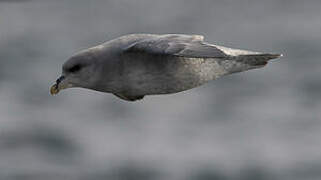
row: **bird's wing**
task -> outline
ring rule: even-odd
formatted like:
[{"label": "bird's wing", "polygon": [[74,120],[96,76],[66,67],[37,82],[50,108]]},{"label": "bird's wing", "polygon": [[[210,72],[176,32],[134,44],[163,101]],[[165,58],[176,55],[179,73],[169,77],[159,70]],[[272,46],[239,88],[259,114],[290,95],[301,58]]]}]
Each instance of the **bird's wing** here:
[{"label": "bird's wing", "polygon": [[215,46],[207,43],[203,41],[204,37],[199,35],[192,35],[170,34],[166,35],[162,35],[151,37],[141,39],[131,44],[124,49],[124,52],[129,53],[145,53],[159,55],[167,55],[183,57],[194,58],[225,58],[229,56]]}]

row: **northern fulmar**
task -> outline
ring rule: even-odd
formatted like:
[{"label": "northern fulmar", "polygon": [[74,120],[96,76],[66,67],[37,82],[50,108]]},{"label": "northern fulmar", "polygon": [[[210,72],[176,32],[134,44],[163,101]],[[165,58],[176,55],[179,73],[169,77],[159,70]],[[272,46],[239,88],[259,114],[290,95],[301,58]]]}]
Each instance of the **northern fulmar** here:
[{"label": "northern fulmar", "polygon": [[68,88],[77,87],[85,88],[103,92],[111,93],[124,100],[131,101],[141,100],[146,95],[169,94],[184,91],[201,85],[224,75],[240,72],[265,66],[269,60],[283,56],[280,54],[275,54],[255,52],[229,48],[208,43],[204,41],[204,37],[200,35],[168,34],[161,35],[151,34],[130,34],[114,39],[102,44],[82,51],[69,58],[62,66],[62,75],[57,79],[55,84],[51,87],[50,91],[52,95],[57,94],[60,90]]}]

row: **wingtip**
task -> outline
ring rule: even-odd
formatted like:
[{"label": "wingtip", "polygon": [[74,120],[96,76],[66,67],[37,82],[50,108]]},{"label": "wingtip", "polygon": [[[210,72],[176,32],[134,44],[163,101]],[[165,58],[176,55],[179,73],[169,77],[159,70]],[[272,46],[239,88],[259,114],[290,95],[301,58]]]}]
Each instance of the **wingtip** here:
[{"label": "wingtip", "polygon": [[283,54],[268,54],[268,56],[272,59],[283,57]]},{"label": "wingtip", "polygon": [[261,58],[269,60],[271,59],[275,59],[283,56],[283,54],[277,54],[267,53],[264,53],[260,54],[255,54],[243,55],[249,57]]},{"label": "wingtip", "polygon": [[268,59],[276,59],[284,56],[282,55],[284,54],[279,53],[281,54],[274,54],[271,53],[267,54],[262,54],[262,57],[264,57]]}]

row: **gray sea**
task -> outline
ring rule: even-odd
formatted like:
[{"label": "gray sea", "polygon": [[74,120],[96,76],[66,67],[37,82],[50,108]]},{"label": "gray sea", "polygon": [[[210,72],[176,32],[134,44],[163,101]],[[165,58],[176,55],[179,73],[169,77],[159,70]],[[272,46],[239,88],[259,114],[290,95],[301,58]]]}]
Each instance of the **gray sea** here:
[{"label": "gray sea", "polygon": [[[87,180],[280,180],[321,180],[321,0],[224,0],[220,1],[208,0],[90,0],[0,0],[0,180]],[[145,97],[142,101],[132,103],[121,100],[112,95],[84,89],[72,89],[64,91],[57,96],[50,96],[49,88],[60,74],[62,64],[76,52],[128,33],[172,33],[203,34],[208,42],[229,47],[267,52],[283,53],[284,57],[274,61],[264,68],[236,74],[224,77],[197,88],[177,94]]]}]

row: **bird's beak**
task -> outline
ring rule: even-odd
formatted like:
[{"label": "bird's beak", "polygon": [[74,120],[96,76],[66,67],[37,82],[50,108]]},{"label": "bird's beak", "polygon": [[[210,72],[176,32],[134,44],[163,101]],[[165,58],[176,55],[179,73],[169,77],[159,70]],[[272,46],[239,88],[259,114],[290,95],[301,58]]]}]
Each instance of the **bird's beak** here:
[{"label": "bird's beak", "polygon": [[68,88],[71,86],[66,80],[65,76],[61,75],[63,76],[61,76],[57,79],[55,84],[52,87],[51,85],[50,91],[51,95],[53,95],[58,94],[60,90]]}]

